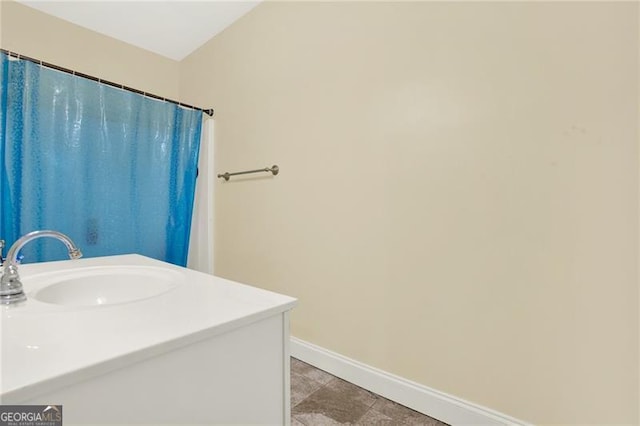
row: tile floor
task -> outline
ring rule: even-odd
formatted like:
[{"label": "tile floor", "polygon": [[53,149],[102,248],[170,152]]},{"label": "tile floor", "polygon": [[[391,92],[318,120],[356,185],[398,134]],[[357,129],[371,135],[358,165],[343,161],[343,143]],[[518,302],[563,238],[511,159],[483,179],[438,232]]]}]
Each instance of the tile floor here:
[{"label": "tile floor", "polygon": [[387,425],[415,425],[446,426],[446,424],[377,395],[294,358],[291,358],[291,390],[292,426],[320,426],[343,425],[380,426]]}]

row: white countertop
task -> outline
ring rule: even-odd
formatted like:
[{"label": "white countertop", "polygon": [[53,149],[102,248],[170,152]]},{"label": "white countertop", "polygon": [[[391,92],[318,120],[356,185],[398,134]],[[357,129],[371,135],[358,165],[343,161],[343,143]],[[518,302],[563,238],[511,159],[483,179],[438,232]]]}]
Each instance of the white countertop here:
[{"label": "white countertop", "polygon": [[[1,340],[0,401],[21,401],[131,364],[292,309],[296,303],[296,299],[137,255],[123,255],[87,259],[20,265],[19,270],[28,300],[24,303],[1,307]],[[89,307],[72,307],[43,303],[31,297],[38,284],[31,284],[29,277],[55,271],[104,266],[112,267],[121,265],[142,266],[166,268],[180,274],[181,282],[176,288],[152,298],[127,303]]]}]

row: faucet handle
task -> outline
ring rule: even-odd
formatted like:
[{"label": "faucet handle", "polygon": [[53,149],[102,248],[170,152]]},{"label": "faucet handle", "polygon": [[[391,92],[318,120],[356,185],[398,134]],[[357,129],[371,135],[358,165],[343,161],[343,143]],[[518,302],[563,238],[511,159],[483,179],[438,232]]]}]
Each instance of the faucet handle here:
[{"label": "faucet handle", "polygon": [[[0,265],[1,267],[4,263],[6,259],[3,255],[3,250],[6,246],[6,244],[5,240],[1,239],[0,240]],[[24,255],[20,254],[17,258],[16,260],[16,264],[20,264],[22,259],[24,258]]]}]

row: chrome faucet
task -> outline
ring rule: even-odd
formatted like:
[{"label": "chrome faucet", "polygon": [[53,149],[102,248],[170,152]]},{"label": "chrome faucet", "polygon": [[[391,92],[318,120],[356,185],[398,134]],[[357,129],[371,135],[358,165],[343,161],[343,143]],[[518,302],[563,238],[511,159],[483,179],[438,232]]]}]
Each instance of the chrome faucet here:
[{"label": "chrome faucet", "polygon": [[22,247],[32,240],[43,237],[52,237],[57,239],[64,243],[68,250],[70,259],[77,259],[83,256],[80,251],[69,237],[59,232],[50,230],[32,231],[18,239],[10,248],[3,264],[2,275],[0,278],[0,304],[11,304],[20,302],[26,300],[26,295],[24,294],[23,287],[18,272],[18,263],[17,256]]}]

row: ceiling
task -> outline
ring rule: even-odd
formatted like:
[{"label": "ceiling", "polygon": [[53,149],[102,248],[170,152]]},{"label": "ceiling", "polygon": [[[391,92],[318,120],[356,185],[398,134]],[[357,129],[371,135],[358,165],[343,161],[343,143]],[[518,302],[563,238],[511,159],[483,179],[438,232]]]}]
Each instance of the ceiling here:
[{"label": "ceiling", "polygon": [[256,6],[262,0],[244,1],[218,1],[214,0],[188,1],[183,0],[157,1],[101,1],[17,0],[22,4],[81,26],[161,55],[177,61],[181,60]]}]

